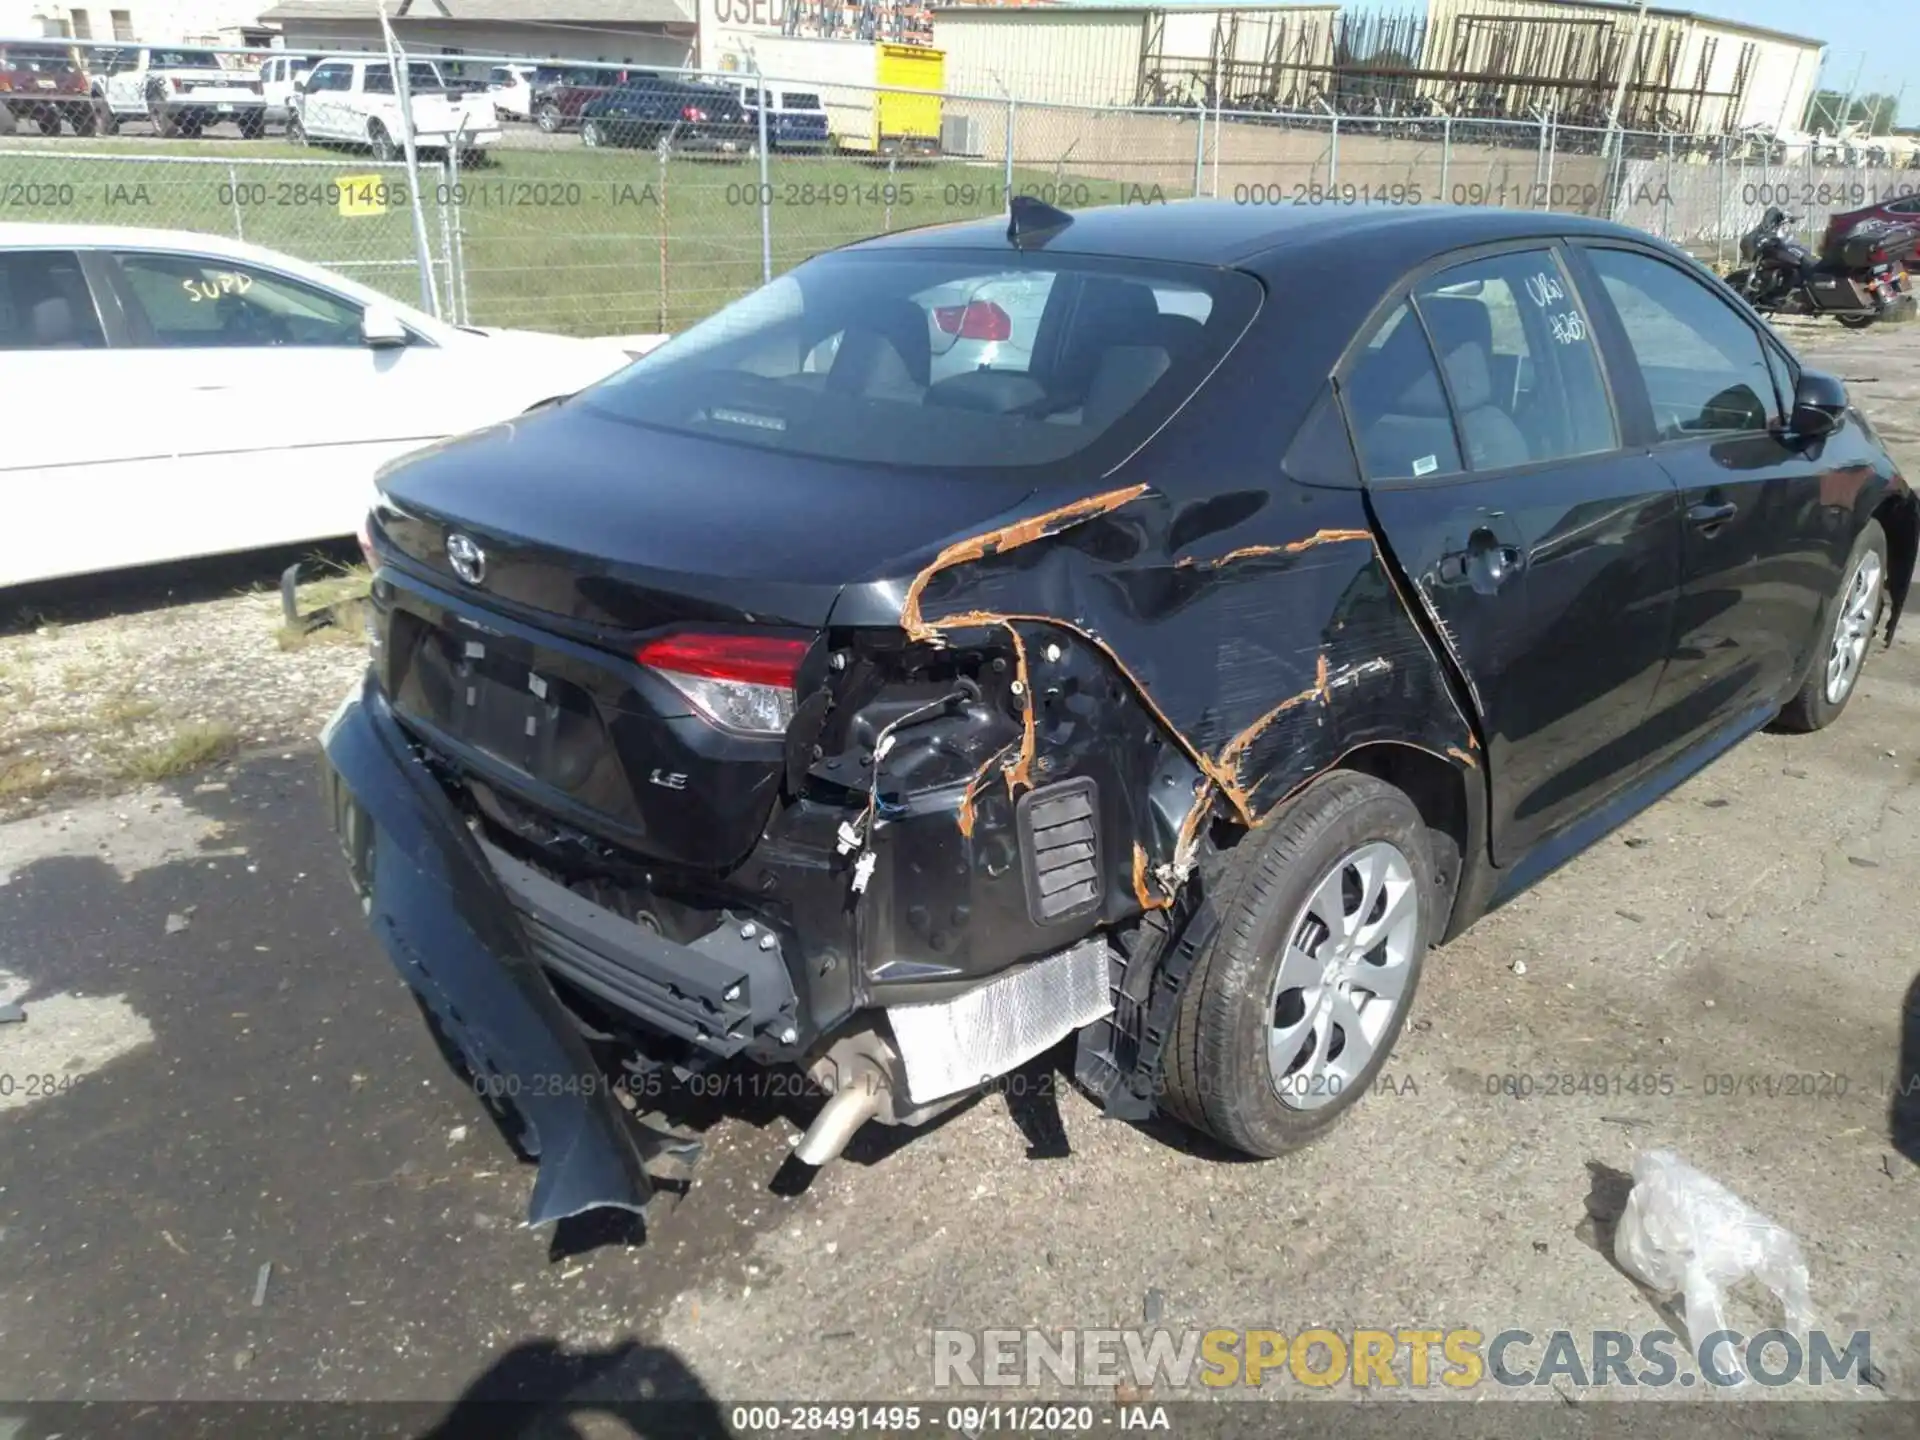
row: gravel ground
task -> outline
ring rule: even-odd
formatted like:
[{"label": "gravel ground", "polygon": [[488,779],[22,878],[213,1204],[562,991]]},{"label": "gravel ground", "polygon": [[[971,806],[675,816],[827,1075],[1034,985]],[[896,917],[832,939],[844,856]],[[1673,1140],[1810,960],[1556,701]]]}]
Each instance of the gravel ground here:
[{"label": "gravel ground", "polygon": [[[307,741],[364,666],[364,643],[357,628],[320,630],[304,638],[284,633],[279,592],[269,586],[278,556],[263,556],[81,586],[39,590],[6,606],[12,624],[0,634],[0,820],[18,818],[86,796],[193,772],[247,749]],[[353,587],[348,577],[302,589],[303,613]]]}]

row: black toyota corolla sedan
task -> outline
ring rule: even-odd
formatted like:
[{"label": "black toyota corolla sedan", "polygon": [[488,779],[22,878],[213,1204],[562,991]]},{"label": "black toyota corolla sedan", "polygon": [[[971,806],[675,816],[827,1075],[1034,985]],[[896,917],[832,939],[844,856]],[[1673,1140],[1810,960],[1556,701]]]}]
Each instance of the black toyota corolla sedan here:
[{"label": "black toyota corolla sedan", "polygon": [[1558,214],[1442,209],[1275,211],[1208,203],[1064,213],[1019,201],[1010,218],[899,233],[816,257],[590,390],[391,466],[364,537],[375,560],[372,670],[324,735],[333,810],[372,926],[454,1057],[540,1159],[531,1220],[647,1203],[649,1144],[621,1106],[620,1076],[786,1066],[826,1096],[795,1154],[825,1164],[863,1123],[918,1124],[1071,1036],[1077,1080],[1120,1117],[1162,1110],[1253,1156],[1276,1156],[1324,1132],[1370,1085],[1404,1024],[1427,955],[1763,726],[1817,730],[1842,713],[1878,630],[1889,644],[1916,560],[1916,498],[1838,380],[1813,370],[1697,263],[1632,229]]}]

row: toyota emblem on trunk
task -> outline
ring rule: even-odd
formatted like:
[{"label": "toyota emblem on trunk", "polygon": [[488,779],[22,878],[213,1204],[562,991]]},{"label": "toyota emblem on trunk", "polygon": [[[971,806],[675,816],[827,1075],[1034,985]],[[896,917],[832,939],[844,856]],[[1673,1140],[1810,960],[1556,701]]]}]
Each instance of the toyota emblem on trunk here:
[{"label": "toyota emblem on trunk", "polygon": [[471,585],[479,585],[485,576],[486,559],[485,554],[475,542],[465,535],[455,533],[448,536],[445,547],[448,560],[455,574],[463,581]]}]

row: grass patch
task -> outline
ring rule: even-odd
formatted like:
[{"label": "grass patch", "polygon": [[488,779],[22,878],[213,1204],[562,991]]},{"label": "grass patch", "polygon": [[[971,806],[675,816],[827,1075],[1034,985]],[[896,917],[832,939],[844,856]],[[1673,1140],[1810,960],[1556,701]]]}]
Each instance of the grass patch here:
[{"label": "grass patch", "polygon": [[194,723],[182,726],[165,740],[132,752],[122,762],[121,773],[124,778],[149,783],[171,778],[200,769],[233,753],[238,741],[233,727],[223,723]]},{"label": "grass patch", "polygon": [[[437,255],[457,220],[470,315],[478,323],[593,334],[677,331],[762,283],[759,165],[676,159],[662,162],[652,150],[588,150],[575,140],[559,150],[498,150],[484,169],[462,172],[457,192],[434,165],[421,170],[428,236]],[[239,147],[227,141],[129,141],[86,143],[89,160],[55,150],[0,158],[0,188],[17,181],[61,202],[36,206],[34,218],[71,223],[152,225],[233,235],[325,265],[417,306],[422,299],[403,169],[380,169],[364,156],[270,142]],[[777,274],[820,251],[885,231],[998,215],[1004,208],[1004,171],[997,165],[947,161],[889,169],[874,162],[839,156],[775,156],[767,166],[772,270]],[[1012,175],[1015,188],[1058,198],[1070,208],[1153,201],[1154,188],[1021,166]],[[374,214],[340,213],[338,182],[355,176],[383,179],[399,201]],[[168,164],[194,154],[221,156],[233,165]],[[448,267],[436,276],[444,295]]]},{"label": "grass patch", "polygon": [[103,725],[118,728],[124,728],[151,717],[159,711],[160,707],[157,702],[126,694],[109,697],[100,704],[95,713],[97,720]]},{"label": "grass patch", "polygon": [[49,773],[50,767],[36,757],[12,760],[0,760],[0,803],[27,800],[47,793],[57,784],[58,775]]},{"label": "grass patch", "polygon": [[315,645],[361,645],[365,643],[365,607],[371,583],[371,572],[363,565],[338,567],[336,572],[299,587],[296,592],[297,609],[304,615],[323,609],[331,609],[334,617],[332,624],[310,630],[298,625],[280,625],[275,632],[276,643],[282,651],[297,651]]}]

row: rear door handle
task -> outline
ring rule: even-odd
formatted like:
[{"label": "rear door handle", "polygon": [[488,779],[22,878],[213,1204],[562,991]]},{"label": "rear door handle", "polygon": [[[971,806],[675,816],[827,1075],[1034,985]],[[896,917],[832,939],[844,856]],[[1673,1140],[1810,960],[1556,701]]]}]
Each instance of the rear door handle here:
[{"label": "rear door handle", "polygon": [[1700,529],[1709,530],[1725,524],[1737,514],[1737,506],[1730,501],[1716,504],[1699,503],[1689,508],[1687,515],[1688,521]]}]

